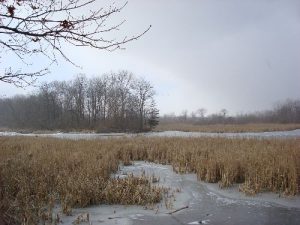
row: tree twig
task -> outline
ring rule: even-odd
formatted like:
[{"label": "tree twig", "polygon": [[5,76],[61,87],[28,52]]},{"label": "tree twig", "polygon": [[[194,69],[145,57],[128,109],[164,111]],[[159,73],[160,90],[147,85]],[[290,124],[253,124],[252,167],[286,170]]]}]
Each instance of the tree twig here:
[{"label": "tree twig", "polygon": [[190,206],[186,206],[182,207],[173,211],[166,213],[172,215],[173,214],[184,209],[190,208],[188,207]]}]

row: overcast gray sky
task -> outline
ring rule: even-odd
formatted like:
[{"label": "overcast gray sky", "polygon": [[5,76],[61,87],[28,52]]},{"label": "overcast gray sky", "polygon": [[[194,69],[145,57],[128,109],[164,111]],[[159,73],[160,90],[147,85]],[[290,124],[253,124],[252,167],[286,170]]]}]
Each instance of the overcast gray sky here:
[{"label": "overcast gray sky", "polygon": [[[67,53],[82,69],[77,68],[63,61],[59,64],[51,67],[52,73],[44,77],[40,81],[49,80],[69,80],[77,73],[84,73],[88,76],[95,76],[106,72],[124,69],[128,70],[151,81],[155,88],[157,93],[156,99],[162,114],[173,112],[178,114],[183,110],[193,111],[202,107],[207,108],[209,113],[216,112],[223,108],[228,109],[231,114],[242,112],[255,111],[271,108],[274,103],[290,98],[300,98],[300,0],[294,0],[150,0],[129,0],[126,7],[116,20],[127,19],[126,23],[119,33],[131,35],[141,32],[151,24],[151,30],[139,40],[126,45],[126,50],[111,52],[107,52],[89,49],[68,49]],[[0,95],[10,96],[15,94],[32,92],[32,87],[24,90],[0,83]],[[13,57],[9,62],[14,65]],[[104,1],[98,1],[101,6]]]}]

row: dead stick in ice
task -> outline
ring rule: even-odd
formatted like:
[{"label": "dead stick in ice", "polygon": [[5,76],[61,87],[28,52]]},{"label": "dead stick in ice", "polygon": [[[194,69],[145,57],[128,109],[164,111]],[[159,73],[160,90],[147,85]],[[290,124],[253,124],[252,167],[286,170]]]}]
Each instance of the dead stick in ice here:
[{"label": "dead stick in ice", "polygon": [[117,216],[115,217],[108,217],[108,219],[111,219],[109,220],[114,219],[122,218],[124,217]]},{"label": "dead stick in ice", "polygon": [[185,206],[183,207],[182,207],[173,211],[166,213],[168,214],[172,214],[187,208],[189,208],[189,206]]}]

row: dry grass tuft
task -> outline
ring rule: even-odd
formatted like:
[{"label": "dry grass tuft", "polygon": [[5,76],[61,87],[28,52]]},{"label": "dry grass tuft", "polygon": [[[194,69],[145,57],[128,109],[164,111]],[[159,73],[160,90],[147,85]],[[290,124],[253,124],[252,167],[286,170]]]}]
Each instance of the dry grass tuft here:
[{"label": "dry grass tuft", "polygon": [[78,141],[27,137],[0,137],[0,211],[3,216],[0,220],[5,220],[11,224],[36,224],[40,221],[58,220],[53,217],[52,209],[56,204],[60,203],[65,214],[70,214],[73,207],[84,207],[95,204],[133,204],[150,205],[161,200],[166,190],[156,186],[152,186],[153,178],[128,176],[123,179],[112,178],[111,174],[116,172],[120,163],[130,164],[132,160],[145,160],[165,164],[171,164],[176,172],[182,173],[191,172],[196,173],[199,179],[208,182],[218,182],[221,188],[228,187],[235,183],[240,183],[240,190],[248,194],[253,194],[264,191],[270,191],[288,195],[295,195],[299,193],[300,171],[299,163],[300,155],[300,139],[278,140],[235,139],[215,138],[143,138]]}]

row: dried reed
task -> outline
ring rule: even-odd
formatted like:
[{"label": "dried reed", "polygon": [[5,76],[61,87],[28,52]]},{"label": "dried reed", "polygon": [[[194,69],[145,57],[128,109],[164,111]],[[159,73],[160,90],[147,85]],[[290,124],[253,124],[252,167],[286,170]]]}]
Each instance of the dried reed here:
[{"label": "dried reed", "polygon": [[182,173],[191,172],[196,173],[199,179],[208,182],[218,182],[221,187],[228,187],[235,183],[240,183],[240,190],[248,194],[253,194],[264,191],[270,191],[288,195],[295,195],[299,193],[300,170],[299,162],[300,156],[300,139],[275,140],[209,138],[144,138],[70,141],[47,138],[17,137],[0,137],[0,211],[6,221],[12,224],[35,224],[43,220],[51,220],[52,210],[55,204],[60,203],[65,214],[71,213],[72,207],[83,207],[95,204],[152,204],[160,201],[165,190],[156,186],[152,186],[151,178],[129,176],[125,179],[112,179],[111,174],[116,172],[121,162],[127,164],[134,160],[145,160],[165,164],[171,164],[176,172]]}]

